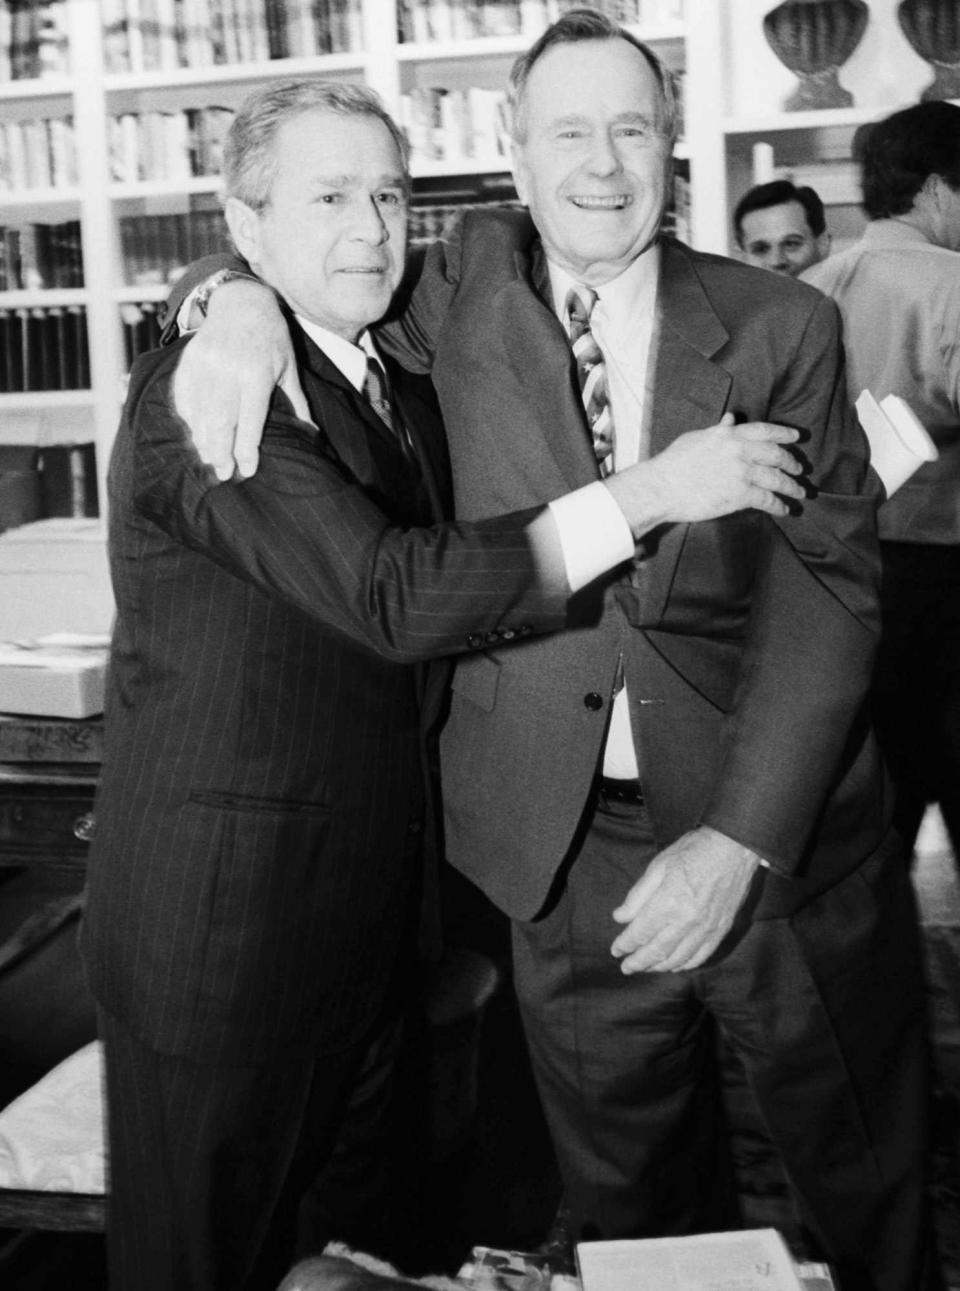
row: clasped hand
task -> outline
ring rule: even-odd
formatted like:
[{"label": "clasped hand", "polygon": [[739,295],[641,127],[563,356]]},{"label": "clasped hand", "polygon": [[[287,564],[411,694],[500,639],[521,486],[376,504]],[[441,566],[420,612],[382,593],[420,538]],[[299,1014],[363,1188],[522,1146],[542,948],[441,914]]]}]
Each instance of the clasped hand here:
[{"label": "clasped hand", "polygon": [[643,971],[674,972],[700,967],[717,949],[729,933],[749,891],[760,862],[756,854],[713,829],[703,826],[686,834],[658,853],[612,917],[625,926],[613,942],[612,953],[621,960],[621,969],[626,975]]}]

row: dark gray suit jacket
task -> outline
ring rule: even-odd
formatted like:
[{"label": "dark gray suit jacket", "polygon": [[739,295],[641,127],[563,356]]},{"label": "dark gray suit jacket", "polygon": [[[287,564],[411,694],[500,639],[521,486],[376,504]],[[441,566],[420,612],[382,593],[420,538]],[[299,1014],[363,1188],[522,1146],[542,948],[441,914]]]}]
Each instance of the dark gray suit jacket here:
[{"label": "dark gray suit jacket", "polygon": [[[703,524],[666,526],[655,535],[647,558],[607,590],[599,623],[508,651],[497,649],[458,662],[441,749],[448,857],[514,917],[529,918],[539,909],[571,845],[596,771],[621,651],[648,805],[661,847],[700,824],[711,825],[772,861],[758,913],[776,915],[794,910],[864,861],[886,838],[890,809],[887,787],[864,708],[879,628],[876,477],[867,472],[867,444],[847,405],[839,317],[834,304],[805,285],[664,239],[657,309],[659,338],[653,373],[650,450],[656,454],[684,431],[717,423],[724,412],[799,427],[816,494],[783,521],[752,510]],[[468,214],[445,242],[432,246],[408,310],[387,335],[402,363],[431,373],[440,400],[452,462],[457,516],[472,519],[542,502],[598,478],[568,341],[552,307],[542,246],[526,213],[483,211]]]}]

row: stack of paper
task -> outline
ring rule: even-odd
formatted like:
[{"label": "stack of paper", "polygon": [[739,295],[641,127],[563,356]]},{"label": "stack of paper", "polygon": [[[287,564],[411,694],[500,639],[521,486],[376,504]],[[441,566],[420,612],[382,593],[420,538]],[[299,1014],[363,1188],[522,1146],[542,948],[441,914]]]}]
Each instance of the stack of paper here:
[{"label": "stack of paper", "polygon": [[74,718],[84,718],[102,712],[109,641],[107,636],[58,633],[36,639],[0,642],[0,712]]}]

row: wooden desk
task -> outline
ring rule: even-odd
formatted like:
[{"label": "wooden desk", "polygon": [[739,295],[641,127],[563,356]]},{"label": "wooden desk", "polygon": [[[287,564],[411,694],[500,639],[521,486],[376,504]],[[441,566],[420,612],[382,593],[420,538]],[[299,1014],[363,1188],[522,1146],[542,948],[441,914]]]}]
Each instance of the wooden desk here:
[{"label": "wooden desk", "polygon": [[95,1035],[95,1008],[85,983],[76,943],[89,841],[92,834],[92,811],[103,746],[102,720],[43,719],[0,715],[0,1103],[7,1102]]},{"label": "wooden desk", "polygon": [[102,718],[75,720],[0,716],[0,867],[42,866],[71,872],[83,868],[93,829],[92,807],[103,749]]}]

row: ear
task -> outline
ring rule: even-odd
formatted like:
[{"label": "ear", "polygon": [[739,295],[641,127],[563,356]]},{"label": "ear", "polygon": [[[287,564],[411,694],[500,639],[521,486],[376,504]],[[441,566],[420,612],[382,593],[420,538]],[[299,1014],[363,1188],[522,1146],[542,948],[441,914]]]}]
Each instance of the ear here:
[{"label": "ear", "polygon": [[260,217],[258,213],[237,198],[229,197],[225,203],[224,214],[232,239],[238,251],[250,265],[256,267],[260,258]]},{"label": "ear", "polygon": [[829,232],[825,230],[824,232],[816,237],[815,242],[817,249],[818,255],[821,260],[825,259],[830,255],[831,241],[831,236]]},{"label": "ear", "polygon": [[939,208],[942,189],[945,182],[942,177],[934,173],[929,173],[914,198],[914,210],[923,203],[935,210]]},{"label": "ear", "polygon": [[527,195],[526,172],[523,156],[523,145],[507,133],[505,140],[509,167],[511,171],[519,200],[524,206],[528,205]]}]

